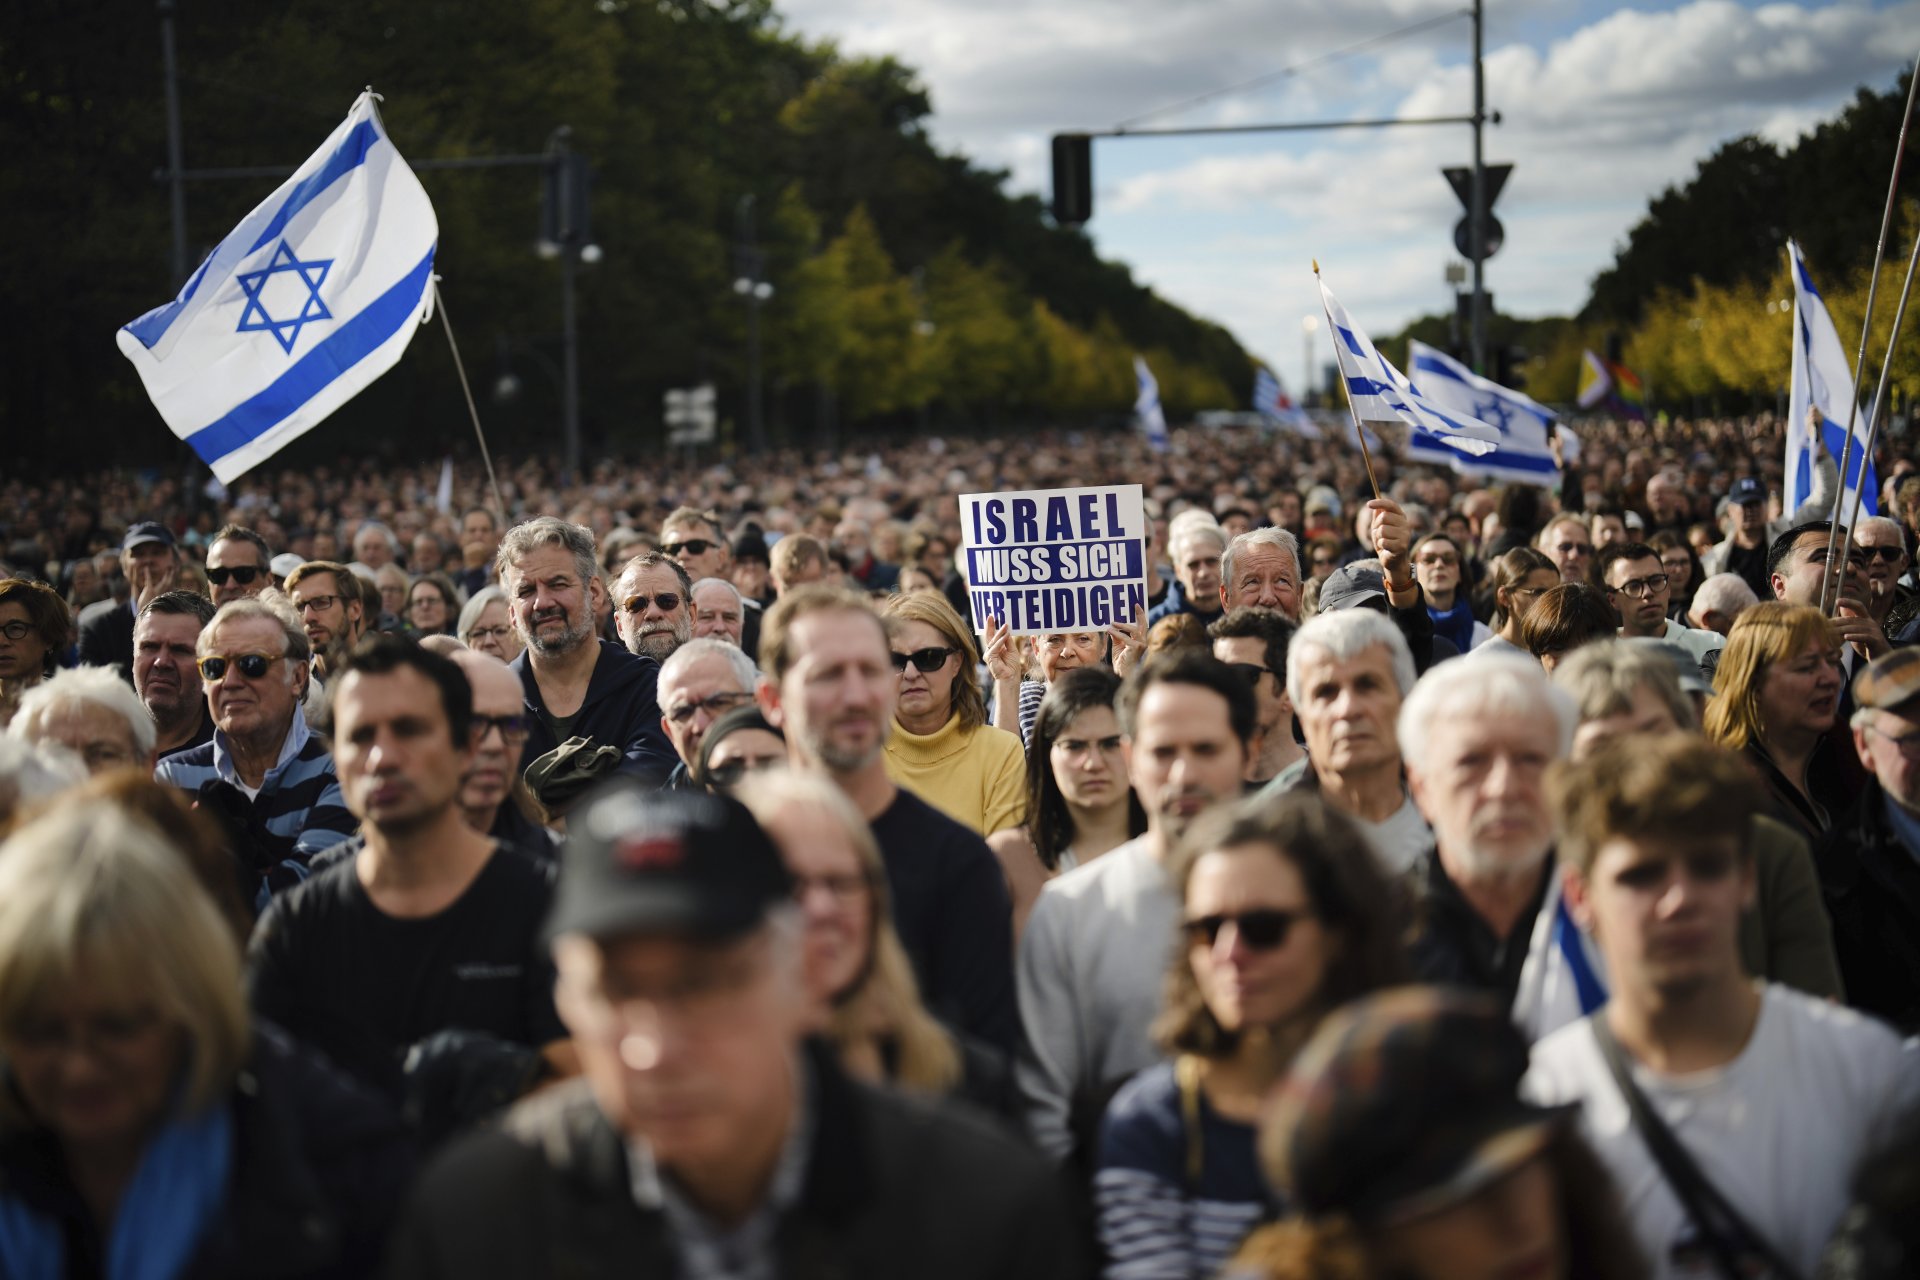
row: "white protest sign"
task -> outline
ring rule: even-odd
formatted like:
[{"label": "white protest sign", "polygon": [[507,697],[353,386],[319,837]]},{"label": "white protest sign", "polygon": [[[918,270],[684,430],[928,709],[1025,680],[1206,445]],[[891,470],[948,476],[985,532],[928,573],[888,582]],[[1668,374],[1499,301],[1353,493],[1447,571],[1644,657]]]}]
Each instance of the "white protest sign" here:
[{"label": "white protest sign", "polygon": [[995,617],[1016,634],[1104,631],[1111,623],[1144,620],[1146,609],[1145,543],[1149,533],[1140,484],[961,495],[959,503],[972,626],[979,633]]}]

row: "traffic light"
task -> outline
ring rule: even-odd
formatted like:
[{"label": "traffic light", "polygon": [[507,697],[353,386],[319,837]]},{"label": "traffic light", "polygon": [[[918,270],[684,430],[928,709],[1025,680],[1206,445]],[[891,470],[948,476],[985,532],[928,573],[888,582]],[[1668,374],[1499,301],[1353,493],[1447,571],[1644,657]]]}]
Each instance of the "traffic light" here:
[{"label": "traffic light", "polygon": [[1052,138],[1053,184],[1052,214],[1057,224],[1072,226],[1083,224],[1090,219],[1092,206],[1091,137],[1084,134],[1059,134]]}]

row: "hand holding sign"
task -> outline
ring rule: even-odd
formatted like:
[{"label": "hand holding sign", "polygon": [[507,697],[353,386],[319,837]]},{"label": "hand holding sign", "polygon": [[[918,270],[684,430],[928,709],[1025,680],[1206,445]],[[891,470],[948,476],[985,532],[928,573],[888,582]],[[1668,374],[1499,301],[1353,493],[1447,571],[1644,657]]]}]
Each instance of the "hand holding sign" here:
[{"label": "hand holding sign", "polygon": [[1145,656],[1147,639],[1145,616],[1136,614],[1131,622],[1113,622],[1108,630],[1112,640],[1112,664],[1115,674],[1124,678]]}]

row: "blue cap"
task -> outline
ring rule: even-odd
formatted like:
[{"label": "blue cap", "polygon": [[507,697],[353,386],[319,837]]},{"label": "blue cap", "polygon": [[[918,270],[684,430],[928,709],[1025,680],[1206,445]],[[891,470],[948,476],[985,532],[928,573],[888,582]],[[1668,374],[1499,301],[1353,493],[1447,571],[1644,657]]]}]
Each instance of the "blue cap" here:
[{"label": "blue cap", "polygon": [[1751,477],[1742,477],[1734,482],[1729,495],[1729,502],[1738,505],[1745,505],[1765,502],[1767,498],[1766,488],[1758,479]]},{"label": "blue cap", "polygon": [[170,530],[160,523],[148,521],[134,524],[128,530],[123,540],[122,551],[129,551],[138,546],[153,543],[157,543],[170,547],[175,546],[175,539]]}]

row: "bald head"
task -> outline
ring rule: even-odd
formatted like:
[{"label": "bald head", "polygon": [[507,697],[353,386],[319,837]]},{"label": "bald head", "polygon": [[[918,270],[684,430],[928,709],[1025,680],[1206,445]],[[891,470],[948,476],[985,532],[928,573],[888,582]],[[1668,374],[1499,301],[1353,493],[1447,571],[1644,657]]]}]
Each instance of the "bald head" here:
[{"label": "bald head", "polygon": [[466,674],[473,691],[475,714],[498,716],[523,713],[524,709],[524,692],[519,678],[508,665],[493,655],[470,649],[463,648],[448,655]]},{"label": "bald head", "polygon": [[478,831],[491,832],[500,807],[510,793],[527,732],[525,725],[527,714],[521,680],[508,665],[492,655],[465,648],[449,656],[467,676],[473,694],[473,762],[461,785],[460,806],[466,821]]}]

